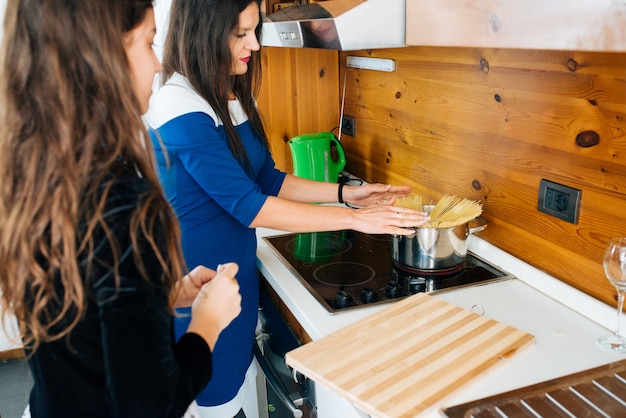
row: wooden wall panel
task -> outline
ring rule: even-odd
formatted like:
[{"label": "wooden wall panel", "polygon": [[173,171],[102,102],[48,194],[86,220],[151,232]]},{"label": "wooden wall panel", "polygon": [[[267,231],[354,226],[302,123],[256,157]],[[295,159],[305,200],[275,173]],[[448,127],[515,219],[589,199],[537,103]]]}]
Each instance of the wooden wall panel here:
[{"label": "wooden wall panel", "polygon": [[292,137],[306,133],[329,131],[338,126],[340,101],[338,75],[339,71],[338,52],[328,50],[277,48],[268,47],[263,49],[263,79],[262,88],[258,98],[258,104],[263,116],[268,137],[277,166],[286,171],[292,172],[291,154],[287,143]]},{"label": "wooden wall panel", "polygon": [[[409,48],[340,53],[342,64],[347,54],[396,59],[396,72],[389,73],[343,68],[347,73],[346,114],[356,117],[357,132],[355,138],[344,136],[343,142],[348,154],[348,170],[371,181],[411,184],[419,194],[435,201],[445,192],[483,200],[488,227],[480,236],[537,267],[606,302],[614,303],[615,292],[604,276],[601,261],[604,246],[611,236],[626,234],[626,54],[461,48],[409,47]],[[582,190],[579,224],[574,225],[537,211],[538,189],[542,177]],[[595,131],[601,140],[596,146],[585,148],[577,145],[576,138],[582,131]]]},{"label": "wooden wall panel", "polygon": [[[626,54],[502,49],[431,47],[408,47],[395,49],[316,53],[311,65],[306,57],[312,50],[274,49],[267,55],[265,81],[271,71],[273,85],[265,84],[259,106],[269,115],[273,150],[281,168],[291,169],[286,140],[296,132],[328,130],[337,125],[341,89],[338,80],[347,79],[345,113],[356,118],[356,137],[342,135],[342,142],[347,154],[347,170],[371,182],[409,184],[426,199],[436,201],[446,192],[484,201],[484,216],[489,226],[478,235],[504,250],[607,303],[615,304],[615,291],[605,278],[601,262],[604,247],[611,236],[626,236]],[[543,178],[582,190],[579,223],[575,225],[537,211],[539,182]],[[392,73],[345,68],[347,54],[395,59],[396,71]],[[576,136],[585,131],[595,131],[599,136],[599,144],[586,148],[577,144]],[[303,100],[327,94],[328,84],[335,84],[337,90],[329,102]],[[288,83],[279,84],[276,72],[287,73]],[[340,69],[331,82],[327,79],[333,64]],[[321,105],[334,103],[336,108],[322,110]],[[312,119],[303,117],[313,111]],[[321,67],[326,75],[319,77]],[[312,88],[323,92],[311,93]]]}]

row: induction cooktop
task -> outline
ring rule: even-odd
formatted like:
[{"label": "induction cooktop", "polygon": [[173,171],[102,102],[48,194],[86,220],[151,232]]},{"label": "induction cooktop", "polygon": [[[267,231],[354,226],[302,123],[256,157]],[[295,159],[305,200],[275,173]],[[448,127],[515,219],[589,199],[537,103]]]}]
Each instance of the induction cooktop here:
[{"label": "induction cooktop", "polygon": [[462,268],[450,274],[442,273],[437,271],[416,273],[393,261],[391,235],[367,234],[350,230],[343,230],[330,232],[292,233],[263,238],[273,252],[308,290],[331,314],[375,304],[389,303],[420,292],[431,293],[440,292],[467,286],[514,278],[514,276],[468,251]]}]

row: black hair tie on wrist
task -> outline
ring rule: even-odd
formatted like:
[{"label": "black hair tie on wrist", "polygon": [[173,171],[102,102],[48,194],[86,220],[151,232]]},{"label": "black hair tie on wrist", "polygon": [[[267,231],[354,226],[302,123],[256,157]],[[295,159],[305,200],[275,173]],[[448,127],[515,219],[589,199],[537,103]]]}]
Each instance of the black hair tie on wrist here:
[{"label": "black hair tie on wrist", "polygon": [[345,203],[343,199],[343,188],[345,185],[346,184],[342,182],[339,184],[338,191],[338,202],[342,204]]}]

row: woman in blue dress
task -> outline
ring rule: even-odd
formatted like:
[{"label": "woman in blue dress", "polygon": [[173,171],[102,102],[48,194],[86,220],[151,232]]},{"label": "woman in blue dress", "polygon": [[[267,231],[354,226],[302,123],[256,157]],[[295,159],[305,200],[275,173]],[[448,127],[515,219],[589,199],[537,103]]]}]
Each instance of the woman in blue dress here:
[{"label": "woman in blue dress", "polygon": [[[242,312],[220,335],[213,354],[215,366],[211,381],[197,400],[204,417],[233,417],[242,410],[248,418],[256,418],[255,370],[252,351],[257,318],[258,294],[258,277],[256,267],[256,226],[296,232],[307,232],[352,229],[367,233],[405,235],[427,219],[424,213],[392,205],[396,197],[404,196],[412,192],[409,187],[372,184],[356,187],[313,181],[300,178],[277,170],[269,151],[267,140],[255,100],[260,84],[260,40],[261,29],[260,0],[173,0],[164,49],[162,82],[149,111],[148,118],[159,169],[159,177],[168,198],[176,212],[181,226],[184,257],[189,265],[202,264],[213,268],[224,260],[234,261],[240,268],[238,276],[242,297]],[[340,198],[360,209],[310,204],[309,202],[337,202]],[[182,333],[189,316],[179,318],[178,327]],[[210,236],[218,236],[220,240],[206,240]]]}]

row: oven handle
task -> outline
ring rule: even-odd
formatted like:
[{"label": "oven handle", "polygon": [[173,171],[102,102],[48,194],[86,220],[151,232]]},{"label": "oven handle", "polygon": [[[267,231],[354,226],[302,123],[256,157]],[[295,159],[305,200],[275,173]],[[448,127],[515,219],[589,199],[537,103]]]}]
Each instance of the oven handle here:
[{"label": "oven handle", "polygon": [[[303,411],[297,408],[287,393],[287,392],[276,376],[273,368],[265,358],[258,344],[256,342],[253,346],[255,356],[265,376],[267,381],[272,387],[282,403],[290,409],[294,418],[303,418]],[[267,334],[263,333],[257,336],[257,341],[263,344],[265,350],[265,340],[268,336]]]}]

